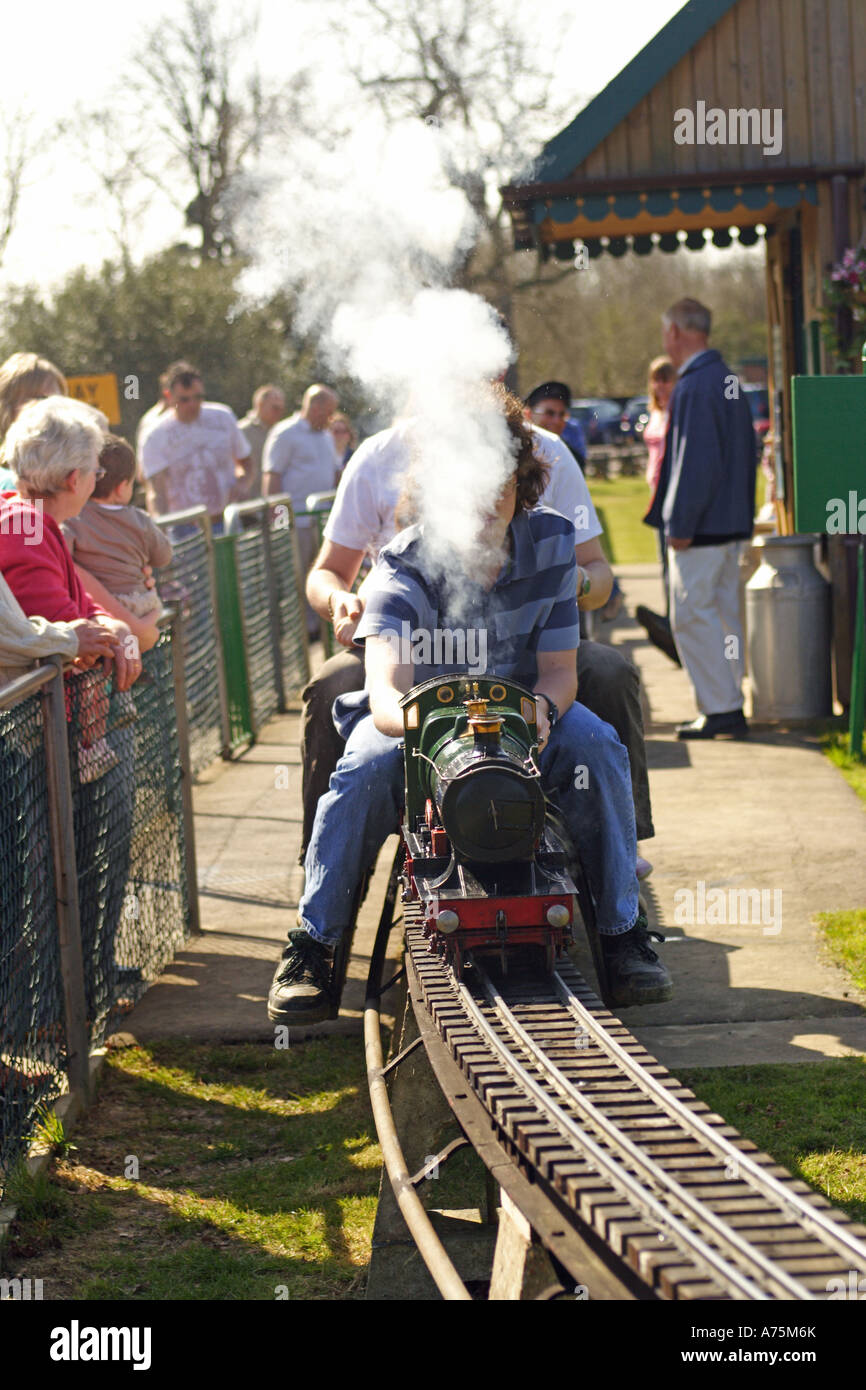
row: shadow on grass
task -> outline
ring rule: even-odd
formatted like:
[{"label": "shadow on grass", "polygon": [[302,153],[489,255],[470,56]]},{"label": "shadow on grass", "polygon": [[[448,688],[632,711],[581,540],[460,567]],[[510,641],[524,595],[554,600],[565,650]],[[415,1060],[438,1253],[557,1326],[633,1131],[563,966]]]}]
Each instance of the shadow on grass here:
[{"label": "shadow on grass", "polygon": [[57,1162],[49,1207],[42,1218],[38,1208],[15,1226],[10,1260],[44,1281],[46,1298],[195,1299],[351,1298],[361,1295],[378,1186],[379,1162],[363,1079],[363,1055],[354,1040],[332,1038],[281,1053],[270,1047],[201,1047],[178,1039],[114,1054],[104,1074],[98,1101],[77,1135],[75,1162]]}]

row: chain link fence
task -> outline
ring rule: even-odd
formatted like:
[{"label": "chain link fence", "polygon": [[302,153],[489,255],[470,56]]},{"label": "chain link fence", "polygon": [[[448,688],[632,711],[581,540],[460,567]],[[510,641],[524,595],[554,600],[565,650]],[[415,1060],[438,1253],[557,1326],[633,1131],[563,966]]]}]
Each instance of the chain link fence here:
[{"label": "chain link fence", "polygon": [[302,689],[310,673],[302,587],[290,498],[278,497],[228,510],[228,535],[215,539],[203,507],[160,519],[173,544],[173,562],[158,574],[160,596],[175,607],[155,647],[143,657],[143,673],[129,692],[120,692],[102,671],[62,673],[58,659],[0,689],[0,1167],[0,1196],[33,1131],[40,1108],[68,1089],[87,1098],[90,1056],[154,981],[199,921],[190,789],[192,777],[215,759],[256,736],[259,727]]},{"label": "chain link fence", "polygon": [[0,1127],[0,1194],[33,1129],[40,1106],[68,1089],[88,1090],[88,1055],[125,1016],[197,925],[188,738],[183,694],[181,617],[143,658],[143,673],[130,692],[117,692],[111,676],[99,671],[61,675],[59,663],[45,666],[0,691],[0,1044],[3,1103]]},{"label": "chain link fence", "polygon": [[0,1194],[6,1174],[41,1105],[58,1094],[63,1087],[67,1058],[63,987],[55,912],[55,891],[45,745],[43,737],[43,703],[39,690],[0,710],[0,1093]]},{"label": "chain link fence", "polygon": [[233,738],[252,738],[267,719],[286,709],[288,700],[297,697],[310,677],[303,582],[299,564],[295,519],[289,495],[281,494],[270,498],[252,500],[226,509],[226,535],[215,542],[219,589],[225,608],[234,613],[223,629],[223,634]]},{"label": "chain link fence", "polygon": [[215,597],[212,543],[209,520],[203,507],[188,513],[186,522],[173,522],[169,517],[159,523],[167,532],[173,547],[172,563],[158,573],[158,589],[164,603],[179,607],[184,617],[184,668],[193,775],[197,775],[228,748],[228,736],[224,721],[225,698],[222,680],[222,655],[219,627],[214,618],[217,608]]}]

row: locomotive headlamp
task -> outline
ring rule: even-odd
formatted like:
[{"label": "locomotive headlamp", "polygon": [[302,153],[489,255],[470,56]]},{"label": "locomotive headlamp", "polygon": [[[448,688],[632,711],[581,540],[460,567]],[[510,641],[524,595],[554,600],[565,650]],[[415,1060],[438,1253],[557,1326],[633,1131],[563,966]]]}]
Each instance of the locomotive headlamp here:
[{"label": "locomotive headlamp", "polygon": [[451,933],[457,929],[459,925],[459,917],[454,911],[446,909],[439,913],[437,917],[436,922],[438,929],[447,934]]},{"label": "locomotive headlamp", "polygon": [[560,929],[568,925],[571,919],[568,908],[562,904],[553,904],[547,910],[546,916],[548,922],[552,927]]}]

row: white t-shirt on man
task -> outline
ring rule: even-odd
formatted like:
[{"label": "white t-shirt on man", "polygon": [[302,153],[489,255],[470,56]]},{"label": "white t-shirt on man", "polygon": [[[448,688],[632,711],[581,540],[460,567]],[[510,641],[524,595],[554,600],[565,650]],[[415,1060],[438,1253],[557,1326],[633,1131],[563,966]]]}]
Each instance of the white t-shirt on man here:
[{"label": "white t-shirt on man", "polygon": [[162,473],[167,485],[167,507],[169,512],[184,510],[197,505],[205,505],[211,517],[219,516],[227,505],[236,482],[235,460],[242,461],[250,455],[250,448],[239,429],[237,419],[229,406],[206,401],[195,421],[187,423],[178,420],[172,409],[153,425],[147,434],[141,450],[141,470],[146,481]]},{"label": "white t-shirt on man", "polygon": [[[294,513],[305,511],[307,495],[331,491],[336,483],[339,461],[330,430],[314,430],[306,419],[296,414],[273,427],[267,438],[262,458],[262,474],[273,473],[281,477],[281,490],[290,495]],[[299,531],[313,526],[312,516],[301,516],[297,523]]]},{"label": "white t-shirt on man", "polygon": [[[380,549],[391,540],[396,532],[394,515],[410,460],[410,434],[412,422],[410,418],[365,440],[352,456],[340,481],[338,492],[324,531],[324,538],[352,550],[366,550],[374,560]],[[572,453],[559,437],[534,425],[530,427],[535,438],[534,453],[550,467],[548,483],[539,502],[567,517],[575,527],[577,545],[594,538],[602,532],[584,477]]]}]

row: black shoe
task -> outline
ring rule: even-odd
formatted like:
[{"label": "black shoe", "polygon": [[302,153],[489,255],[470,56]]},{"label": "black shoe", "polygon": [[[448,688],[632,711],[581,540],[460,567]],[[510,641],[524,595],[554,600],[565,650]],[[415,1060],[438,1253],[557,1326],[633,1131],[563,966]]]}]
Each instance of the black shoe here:
[{"label": "black shoe", "polygon": [[673,637],[669,620],[665,617],[654,612],[643,605],[638,605],[635,611],[635,616],[638,622],[644,627],[651,642],[673,661],[676,665],[681,666],[680,658]]},{"label": "black shoe", "polygon": [[703,715],[691,722],[681,724],[675,727],[678,739],[712,739],[719,735],[737,739],[744,739],[748,737],[749,729],[742,708],[726,713]]},{"label": "black shoe", "polygon": [[673,997],[673,984],[669,973],[649,943],[651,938],[660,942],[665,939],[661,933],[649,930],[646,915],[640,912],[633,927],[628,932],[613,936],[602,935],[601,939],[607,971],[611,1001],[619,1006],[664,1002]]},{"label": "black shoe", "polygon": [[330,995],[333,952],[318,942],[304,929],[297,928],[289,932],[289,944],[284,951],[273,980],[268,998],[268,1016],[273,1022],[305,1024],[321,1022],[329,1017],[331,1009]]}]

